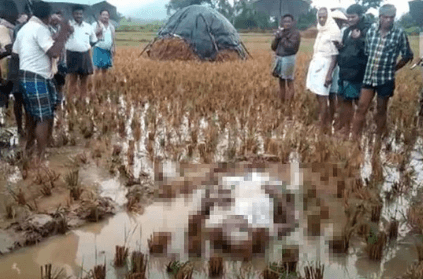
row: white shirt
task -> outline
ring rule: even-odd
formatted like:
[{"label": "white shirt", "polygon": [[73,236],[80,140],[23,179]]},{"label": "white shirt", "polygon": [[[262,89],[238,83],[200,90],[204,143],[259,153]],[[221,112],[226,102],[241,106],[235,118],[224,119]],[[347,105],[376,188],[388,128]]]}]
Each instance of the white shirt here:
[{"label": "white shirt", "polygon": [[[110,22],[109,23],[107,29],[102,23],[103,35],[100,37],[98,37],[99,42],[96,45],[96,47],[103,48],[101,49],[112,50],[111,49],[113,45],[113,38],[114,28]],[[96,22],[94,22],[92,26],[94,31],[95,30],[96,30],[98,23]]]},{"label": "white shirt", "polygon": [[95,34],[94,30],[90,24],[83,22],[79,25],[73,20],[69,23],[74,29],[74,31],[70,37],[67,41],[65,46],[66,50],[77,52],[85,52],[91,49],[90,43],[94,43],[97,42],[97,38]]},{"label": "white shirt", "polygon": [[21,28],[17,35],[16,41],[13,46],[13,52],[19,55],[19,64],[20,70],[29,71],[40,75],[47,79],[51,79],[53,76],[50,57],[47,55],[47,51],[53,46],[54,42],[49,29],[41,20],[34,16],[32,16],[30,20]]}]

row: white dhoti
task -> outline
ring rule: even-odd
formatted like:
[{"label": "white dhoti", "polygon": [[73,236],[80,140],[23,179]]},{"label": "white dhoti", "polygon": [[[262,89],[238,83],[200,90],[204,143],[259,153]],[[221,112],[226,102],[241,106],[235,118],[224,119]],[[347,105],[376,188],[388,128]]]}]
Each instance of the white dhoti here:
[{"label": "white dhoti", "polygon": [[308,72],[306,83],[306,87],[312,92],[318,95],[324,96],[328,96],[330,92],[337,93],[338,89],[338,80],[339,78],[338,67],[336,67],[333,73],[332,78],[332,85],[328,87],[324,86],[327,74],[332,61],[332,57],[317,56],[311,60]]}]

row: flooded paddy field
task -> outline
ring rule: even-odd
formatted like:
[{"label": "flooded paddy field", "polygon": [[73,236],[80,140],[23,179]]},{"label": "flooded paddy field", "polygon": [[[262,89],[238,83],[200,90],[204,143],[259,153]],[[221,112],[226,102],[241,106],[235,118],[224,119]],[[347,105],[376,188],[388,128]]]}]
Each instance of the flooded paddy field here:
[{"label": "flooded paddy field", "polygon": [[[91,87],[93,96],[87,109],[68,93],[67,104],[56,120],[53,147],[49,148],[47,162],[41,166],[35,165],[21,153],[22,142],[16,137],[10,112],[7,126],[3,130],[0,170],[0,278],[40,278],[40,266],[53,264],[53,271],[62,270],[61,278],[95,278],[105,272],[107,278],[206,278],[212,275],[232,278],[421,278],[423,254],[423,213],[420,182],[423,175],[421,129],[418,100],[421,87],[420,72],[405,69],[398,73],[397,88],[389,109],[389,134],[381,141],[375,140],[372,113],[368,115],[366,132],[361,143],[342,141],[335,136],[321,134],[316,124],[318,106],[313,95],[303,89],[310,55],[305,45],[299,55],[296,82],[297,94],[292,105],[281,104],[277,99],[277,82],[270,76],[271,54],[268,49],[271,37],[250,35],[245,41],[255,59],[231,63],[160,62],[138,57],[139,49],[126,47],[118,50],[115,67],[104,80],[93,80]],[[311,269],[317,277],[308,274]]]}]

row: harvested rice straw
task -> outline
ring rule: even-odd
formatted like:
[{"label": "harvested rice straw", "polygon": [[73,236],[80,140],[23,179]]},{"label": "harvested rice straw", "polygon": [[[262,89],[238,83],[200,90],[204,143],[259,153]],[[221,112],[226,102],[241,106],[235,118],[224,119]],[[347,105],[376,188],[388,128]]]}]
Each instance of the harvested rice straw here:
[{"label": "harvested rice straw", "polygon": [[218,52],[214,60],[215,61],[219,62],[232,61],[236,61],[241,59],[240,55],[239,54],[236,50],[226,49]]},{"label": "harvested rice straw", "polygon": [[[200,59],[191,47],[189,43],[184,40],[185,39],[174,37],[168,37],[159,39],[150,47],[149,54],[149,58],[156,60],[169,60],[173,61],[177,60],[182,61],[199,61]],[[229,49],[225,49],[220,51],[219,51],[213,61],[221,62],[230,61],[236,61],[242,59],[237,50]]]},{"label": "harvested rice straw", "polygon": [[149,58],[156,60],[172,60],[170,61],[179,60],[183,61],[194,60],[199,60],[199,58],[194,52],[191,48],[189,44],[184,40],[179,38],[164,38],[156,41],[151,47],[149,53]]}]

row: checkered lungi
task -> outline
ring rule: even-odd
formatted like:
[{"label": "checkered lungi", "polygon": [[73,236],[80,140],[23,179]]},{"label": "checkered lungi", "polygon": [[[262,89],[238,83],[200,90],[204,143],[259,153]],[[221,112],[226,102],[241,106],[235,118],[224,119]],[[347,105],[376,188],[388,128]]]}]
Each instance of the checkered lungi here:
[{"label": "checkered lungi", "polygon": [[46,79],[39,75],[32,72],[20,70],[19,73],[19,81],[20,89],[22,93],[25,107],[27,113],[37,121],[42,121],[54,118],[54,112],[57,106],[60,102],[59,96],[57,92],[54,84],[52,79]]}]

